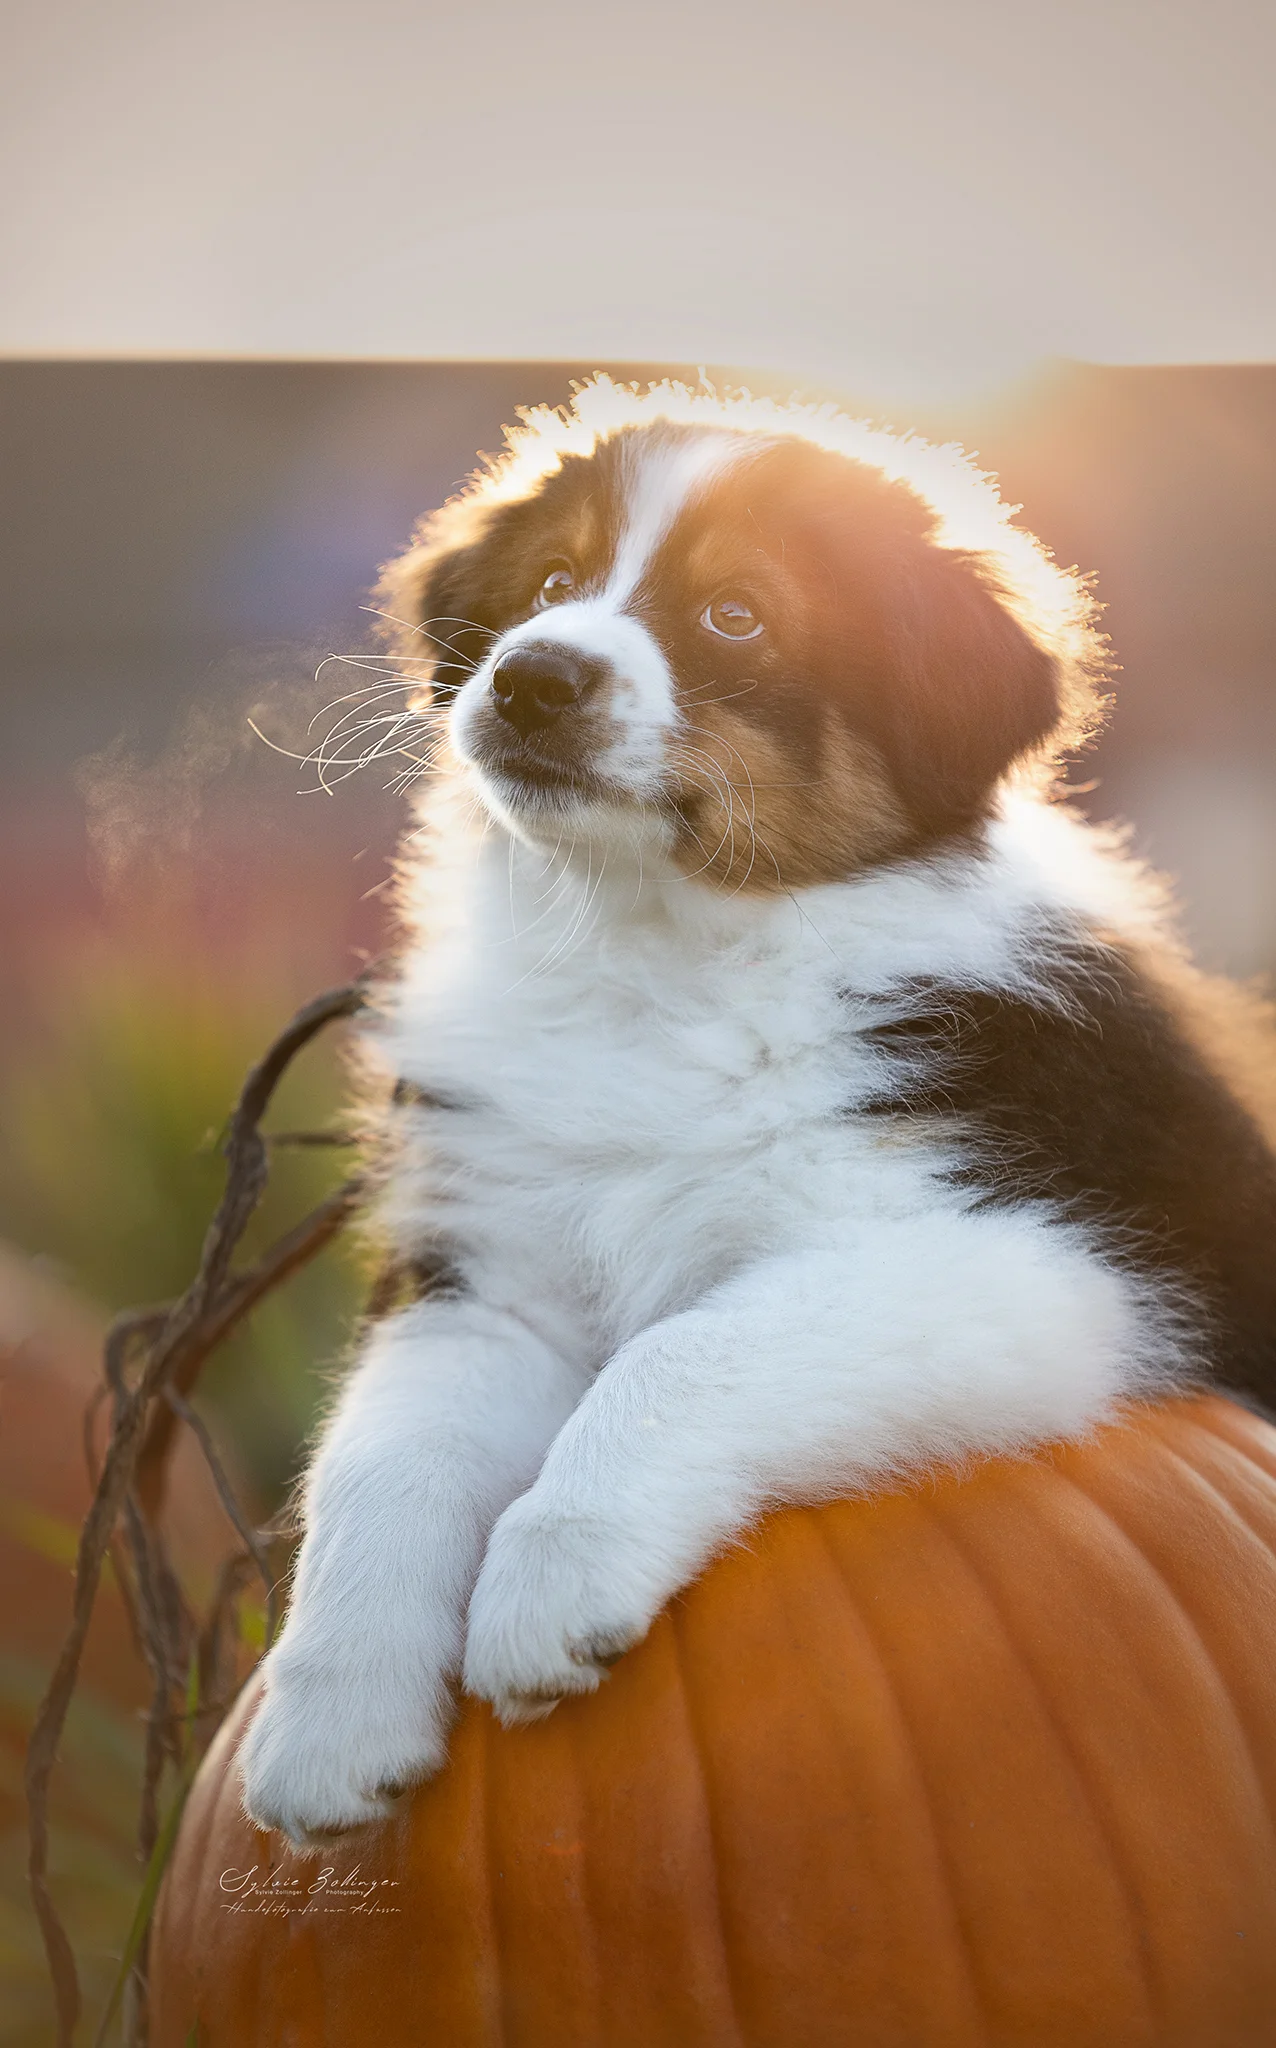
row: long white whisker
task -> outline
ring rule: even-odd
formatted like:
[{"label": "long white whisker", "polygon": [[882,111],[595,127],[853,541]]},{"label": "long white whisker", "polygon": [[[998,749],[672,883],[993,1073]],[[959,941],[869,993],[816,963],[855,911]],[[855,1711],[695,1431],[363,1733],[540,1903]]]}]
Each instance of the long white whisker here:
[{"label": "long white whisker", "polygon": [[330,767],[344,766],[349,774],[383,756],[404,751],[400,742],[406,728],[413,729],[417,721],[408,714],[368,720],[344,735],[341,743],[355,742],[361,734],[376,731],[383,726],[387,727],[372,745],[365,748],[353,758],[329,751],[329,742],[335,740],[336,734],[326,735],[315,755],[316,764],[325,776]]},{"label": "long white whisker", "polygon": [[245,720],[252,732],[271,750],[284,757],[310,766],[314,759],[313,751],[304,755],[269,738],[250,715]]},{"label": "long white whisker", "polygon": [[[539,974],[561,948],[563,937],[561,936],[541,959],[528,968],[511,986],[507,993],[511,993],[529,979]],[[564,867],[564,881],[571,875],[571,857],[575,850],[576,840],[573,838]],[[592,845],[589,851],[585,890],[587,894],[592,873]],[[569,927],[567,936],[570,937],[575,928],[575,920]]]},{"label": "long white whisker", "polygon": [[[335,785],[379,757],[399,754],[415,764],[429,758],[410,735],[421,731],[422,721],[405,715],[402,719],[394,721],[389,731],[382,733],[375,744],[350,755],[332,749],[333,734],[326,735],[317,747],[304,756],[271,740],[249,719],[250,728],[273,750],[316,769],[319,787],[333,795]],[[355,741],[362,730],[371,730],[381,721],[372,721],[343,735],[343,740]],[[334,778],[330,772],[338,767],[345,773]]]},{"label": "long white whisker", "polygon": [[[720,776],[716,765],[700,749],[687,748],[684,744],[679,746],[675,759],[683,759],[692,767],[701,767],[719,796],[727,815],[727,822],[718,842],[701,867],[693,871],[686,879],[693,879],[713,865],[730,835],[732,842],[728,871],[734,858],[733,799],[730,785]],[[697,844],[704,850],[703,842],[688,824]]]},{"label": "long white whisker", "polygon": [[739,761],[747,781],[749,793],[749,830],[754,843],[754,850],[744,879],[732,893],[737,893],[752,872],[756,850],[756,815],[757,811],[756,792],[748,762],[736,747],[721,735],[711,733],[706,729],[692,725],[687,729],[700,733],[702,737],[718,741]]},{"label": "long white whisker", "polygon": [[428,732],[428,728],[417,713],[376,713],[366,718],[358,718],[353,713],[325,732],[318,749],[326,754],[337,748],[356,743],[362,735],[380,731],[390,734],[402,734],[406,732]]},{"label": "long white whisker", "polygon": [[547,950],[538,963],[535,972],[538,976],[547,972],[573,940],[592,898],[593,868],[593,847],[591,843],[587,852],[587,872],[584,886],[579,903],[566,931]]},{"label": "long white whisker", "polygon": [[631,909],[635,910],[641,897],[644,875],[644,868],[643,847],[641,833],[637,837],[638,873],[638,878]]},{"label": "long white whisker", "polygon": [[608,857],[605,851],[597,879],[593,879],[593,845],[589,846],[586,883],[578,909],[566,932],[541,960],[536,971],[539,976],[545,974],[551,966],[558,965],[576,949],[574,943],[581,932],[590,909],[600,889],[606,870]]},{"label": "long white whisker", "polygon": [[[587,941],[597,922],[597,911],[588,926],[585,922],[590,910],[597,903],[601,909],[601,891],[607,868],[609,855],[605,850],[602,865],[592,891],[586,898],[575,924],[572,935],[573,943],[564,951],[559,952],[552,962],[556,966],[561,966]],[[546,962],[541,971],[546,971]]]},{"label": "long white whisker", "polygon": [[[682,699],[683,706],[689,705],[695,708],[705,708],[711,705],[730,701],[750,693],[759,686],[755,679],[739,689],[716,696],[706,697],[691,692]],[[712,684],[706,684],[704,688],[712,688]]]},{"label": "long white whisker", "polygon": [[[533,900],[533,906],[542,905],[546,906],[527,924],[508,938],[495,942],[499,944],[509,944],[514,937],[522,938],[535,929],[554,910],[570,871],[569,863],[565,863],[546,889],[541,891]],[[554,864],[561,849],[564,826],[560,831],[557,843],[547,862],[543,873],[553,873]],[[514,842],[511,836],[510,844],[513,849]]]},{"label": "long white whisker", "polygon": [[[425,690],[431,678],[400,676],[394,670],[379,668],[346,656],[330,655],[315,670],[316,681],[329,660],[367,671],[376,676],[378,680],[332,698],[315,712],[309,722],[308,730],[327,712],[342,704],[380,695],[393,695]],[[434,662],[432,673],[445,668],[461,666],[457,664]]]},{"label": "long white whisker", "polygon": [[369,685],[330,700],[317,710],[308,721],[307,731],[312,730],[322,717],[346,704],[364,706],[381,698],[391,698],[416,685],[401,684],[397,685]]},{"label": "long white whisker", "polygon": [[[486,634],[491,638],[500,637],[495,629],[488,628],[475,621],[450,615],[436,615],[420,623],[408,621],[374,606],[365,605],[360,608],[370,615],[379,617],[399,626],[411,633],[420,635],[437,645],[446,647],[449,653],[458,655],[459,651],[449,641],[442,641],[428,631],[429,626],[435,624],[453,624]],[[479,665],[474,662],[468,662],[468,657],[459,656],[472,670]]]}]

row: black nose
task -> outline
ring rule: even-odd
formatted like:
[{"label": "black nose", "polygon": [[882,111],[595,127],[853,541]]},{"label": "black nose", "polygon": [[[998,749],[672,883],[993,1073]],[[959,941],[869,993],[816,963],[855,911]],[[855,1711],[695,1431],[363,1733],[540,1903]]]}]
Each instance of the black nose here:
[{"label": "black nose", "polygon": [[579,703],[597,681],[597,664],[571,648],[529,645],[512,649],[501,657],[492,674],[491,685],[498,714],[524,736],[555,721],[566,709]]}]

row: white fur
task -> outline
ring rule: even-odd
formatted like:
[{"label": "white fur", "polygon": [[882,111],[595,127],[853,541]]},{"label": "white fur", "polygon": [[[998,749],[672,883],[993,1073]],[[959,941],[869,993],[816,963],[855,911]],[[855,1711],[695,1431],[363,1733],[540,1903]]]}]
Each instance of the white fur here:
[{"label": "white fur", "polygon": [[739,453],[741,445],[720,434],[708,434],[643,451],[641,461],[631,456],[626,519],[607,579],[607,595],[618,607],[629,600],[678,514],[716,477],[721,475]]},{"label": "white fur", "polygon": [[384,1811],[384,1786],[429,1773],[441,1760],[455,1673],[512,1720],[597,1684],[603,1663],[644,1633],[661,1604],[769,1504],[862,1488],[940,1460],[1026,1446],[1088,1429],[1120,1399],[1171,1377],[1180,1361],[1174,1314],[1042,1204],[982,1211],[944,1176],[960,1141],[940,1126],[908,1130],[838,1114],[872,1097],[881,1057],[856,1029],[897,1011],[908,976],[1048,995],[1050,961],[1081,917],[1135,930],[1148,914],[1116,863],[1073,818],[1009,796],[980,853],[920,860],[793,896],[727,896],[636,858],[625,829],[509,832],[491,824],[455,781],[434,797],[406,900],[420,930],[375,1036],[387,1070],[470,1107],[393,1111],[403,1145],[381,1220],[403,1253],[441,1242],[461,1270],[466,1297],[426,1302],[375,1328],[327,1432],[306,1492],[306,1534],[289,1623],[266,1668],[266,1697],[242,1752],[249,1811],[301,1842]]}]

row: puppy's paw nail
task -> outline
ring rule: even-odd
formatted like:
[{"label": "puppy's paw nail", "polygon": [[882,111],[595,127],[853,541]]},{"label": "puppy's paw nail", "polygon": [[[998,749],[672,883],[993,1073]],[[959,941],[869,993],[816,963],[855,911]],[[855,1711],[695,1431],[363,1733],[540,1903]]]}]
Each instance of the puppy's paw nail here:
[{"label": "puppy's paw nail", "polygon": [[545,1689],[533,1691],[503,1694],[495,1704],[495,1711],[502,1726],[510,1728],[534,1724],[548,1717],[566,1695],[561,1691]]},{"label": "puppy's paw nail", "polygon": [[569,1642],[568,1652],[573,1662],[582,1667],[609,1668],[620,1660],[642,1637],[645,1631],[635,1627],[619,1627],[597,1632],[587,1637]]},{"label": "puppy's paw nail", "polygon": [[350,1837],[379,1822],[384,1816],[377,1809],[364,1817],[345,1820],[302,1825],[297,1823],[284,1830],[297,1854],[311,1854],[343,1844]]}]

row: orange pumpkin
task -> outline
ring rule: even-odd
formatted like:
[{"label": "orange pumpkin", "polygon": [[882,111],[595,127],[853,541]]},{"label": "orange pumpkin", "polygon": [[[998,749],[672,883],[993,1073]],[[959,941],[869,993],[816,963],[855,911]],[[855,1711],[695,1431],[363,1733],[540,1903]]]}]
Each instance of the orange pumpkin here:
[{"label": "orange pumpkin", "polygon": [[1276,1431],[1229,1402],[1201,1397],[1145,1410],[1089,1442],[874,1499],[778,1514],[678,1600],[596,1696],[563,1704],[545,1723],[506,1733],[473,1701],[460,1716],[449,1768],[396,1819],[315,1862],[297,1860],[242,1819],[232,1753],[253,1701],[247,1696],[204,1763],[166,1880],[154,1940],[153,2048],[592,2048],[1194,2048],[1269,2048],[1276,2036]]}]

